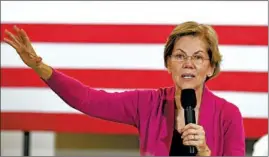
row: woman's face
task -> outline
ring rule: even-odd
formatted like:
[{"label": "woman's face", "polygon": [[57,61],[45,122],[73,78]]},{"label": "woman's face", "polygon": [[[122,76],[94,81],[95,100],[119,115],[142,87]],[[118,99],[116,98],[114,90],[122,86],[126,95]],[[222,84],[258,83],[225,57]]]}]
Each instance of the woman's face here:
[{"label": "woman's face", "polygon": [[[214,69],[211,65],[210,63],[209,56],[207,52],[207,46],[203,40],[199,37],[191,36],[184,36],[179,39],[176,42],[172,51],[172,55],[168,58],[168,63],[167,65],[168,71],[172,76],[172,78],[174,82],[178,88],[183,89],[190,88],[197,89],[201,87],[205,81],[207,76],[212,76]],[[188,57],[188,56],[192,56],[193,57]]]}]

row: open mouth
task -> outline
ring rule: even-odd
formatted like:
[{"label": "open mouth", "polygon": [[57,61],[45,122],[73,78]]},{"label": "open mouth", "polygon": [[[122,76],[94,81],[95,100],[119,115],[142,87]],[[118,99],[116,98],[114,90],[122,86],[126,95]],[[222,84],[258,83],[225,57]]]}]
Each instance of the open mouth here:
[{"label": "open mouth", "polygon": [[195,75],[191,74],[182,74],[181,77],[186,79],[190,79],[195,77]]}]

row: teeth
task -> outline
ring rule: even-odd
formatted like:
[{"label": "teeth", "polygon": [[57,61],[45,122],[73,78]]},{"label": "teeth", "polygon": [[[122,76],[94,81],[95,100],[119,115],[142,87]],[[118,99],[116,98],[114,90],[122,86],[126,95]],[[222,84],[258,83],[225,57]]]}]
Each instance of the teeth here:
[{"label": "teeth", "polygon": [[182,78],[193,78],[193,76],[185,76]]},{"label": "teeth", "polygon": [[181,77],[189,79],[187,78],[193,78],[195,76],[193,75],[184,75]]}]

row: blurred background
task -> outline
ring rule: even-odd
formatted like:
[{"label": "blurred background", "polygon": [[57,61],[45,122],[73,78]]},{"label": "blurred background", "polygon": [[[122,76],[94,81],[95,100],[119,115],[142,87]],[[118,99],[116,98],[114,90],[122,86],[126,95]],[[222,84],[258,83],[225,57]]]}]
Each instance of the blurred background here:
[{"label": "blurred background", "polygon": [[213,2],[176,1],[164,2],[137,2],[110,2],[106,1],[98,2],[89,1],[85,2],[55,2],[51,1],[45,2],[24,1],[20,2],[12,1],[1,1],[1,155],[8,156],[23,156],[24,133],[30,132],[30,156],[109,155],[139,155],[139,141],[136,130],[129,126],[110,122],[86,116],[68,106],[47,87],[34,72],[24,65],[13,48],[3,43],[4,29],[11,30],[13,25],[23,28],[28,34],[37,53],[43,58],[44,62],[92,87],[99,89],[104,89],[111,92],[124,90],[154,88],[169,86],[173,83],[164,68],[163,57],[164,43],[175,25],[187,21],[194,21],[212,25],[216,30],[219,36],[220,49],[223,56],[222,73],[215,79],[209,81],[207,85],[218,95],[225,98],[238,106],[244,118],[244,124],[246,132],[247,154],[251,157],[253,150],[253,144],[264,135],[268,133],[268,10],[268,1]]}]

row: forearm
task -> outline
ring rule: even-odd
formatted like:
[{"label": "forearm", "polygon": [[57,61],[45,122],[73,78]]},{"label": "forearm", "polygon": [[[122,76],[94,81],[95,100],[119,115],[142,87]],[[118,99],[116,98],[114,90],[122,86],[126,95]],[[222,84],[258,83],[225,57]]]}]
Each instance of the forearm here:
[{"label": "forearm", "polygon": [[74,108],[88,115],[99,118],[128,124],[133,124],[131,125],[137,124],[137,101],[138,93],[139,92],[135,91],[112,93],[105,92],[104,90],[96,90],[84,84],[78,80],[59,71],[52,68],[52,73],[49,79],[43,81],[64,101],[69,105]]},{"label": "forearm", "polygon": [[51,76],[53,71],[51,67],[47,65],[42,62],[41,64],[34,68],[33,69],[39,76],[41,78],[44,80],[48,80]]},{"label": "forearm", "polygon": [[76,109],[80,110],[81,112],[85,112],[88,110],[87,107],[84,102],[89,101],[89,94],[90,88],[88,88],[82,83],[76,79],[52,68],[44,64],[42,64],[38,69],[34,69],[38,74],[53,91],[64,101],[69,105]]},{"label": "forearm", "polygon": [[38,74],[40,78],[42,78],[49,87],[69,105],[83,112],[87,112],[86,111],[85,107],[82,102],[87,99],[88,92],[84,85],[78,81],[73,78],[72,78],[57,71],[54,71],[53,68],[41,62],[41,63],[32,69]]}]

